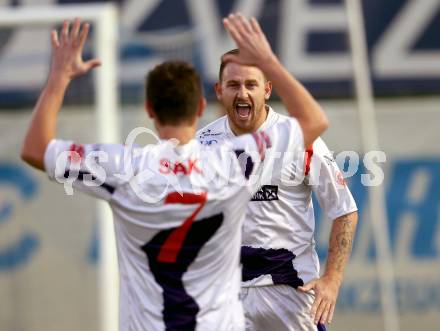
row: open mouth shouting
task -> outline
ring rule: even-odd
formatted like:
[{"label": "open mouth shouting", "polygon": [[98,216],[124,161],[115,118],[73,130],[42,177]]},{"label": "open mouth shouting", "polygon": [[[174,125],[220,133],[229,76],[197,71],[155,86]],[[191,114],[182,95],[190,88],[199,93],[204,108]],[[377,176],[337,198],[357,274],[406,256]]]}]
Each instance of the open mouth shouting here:
[{"label": "open mouth shouting", "polygon": [[253,109],[252,103],[248,102],[238,101],[234,104],[234,108],[237,116],[239,120],[249,120],[252,114],[252,107]]}]

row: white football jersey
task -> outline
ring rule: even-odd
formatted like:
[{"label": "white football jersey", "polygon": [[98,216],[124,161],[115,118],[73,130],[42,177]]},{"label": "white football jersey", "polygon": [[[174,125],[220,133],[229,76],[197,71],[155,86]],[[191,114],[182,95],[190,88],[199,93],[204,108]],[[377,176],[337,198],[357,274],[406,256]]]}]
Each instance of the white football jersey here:
[{"label": "white football jersey", "polygon": [[[319,262],[315,247],[314,233],[315,223],[311,192],[314,191],[325,215],[331,220],[357,210],[356,204],[332,155],[320,137],[314,143],[312,148],[307,149],[303,159],[297,157],[292,160],[284,155],[290,151],[280,149],[280,145],[267,149],[262,169],[261,186],[248,204],[244,223],[242,240],[243,286],[264,286],[274,284],[286,284],[295,288],[319,276]],[[231,130],[227,117],[223,116],[197,132],[196,138],[204,145],[212,145],[235,136]],[[286,121],[290,121],[289,117],[275,112],[268,106],[268,116],[258,131],[267,131]]]},{"label": "white football jersey", "polygon": [[45,169],[52,179],[102,199],[107,200],[113,212],[119,265],[120,287],[120,331],[171,330],[244,330],[243,312],[239,296],[241,275],[240,256],[242,222],[247,203],[259,186],[261,163],[267,146],[281,144],[280,148],[303,149],[303,138],[301,128],[295,120],[278,126],[276,131],[243,136],[214,147],[203,146],[194,140],[187,144],[177,146],[170,141],[163,141],[159,144],[130,150],[122,145],[77,145],[67,141],[53,140],[48,146],[45,156]]}]

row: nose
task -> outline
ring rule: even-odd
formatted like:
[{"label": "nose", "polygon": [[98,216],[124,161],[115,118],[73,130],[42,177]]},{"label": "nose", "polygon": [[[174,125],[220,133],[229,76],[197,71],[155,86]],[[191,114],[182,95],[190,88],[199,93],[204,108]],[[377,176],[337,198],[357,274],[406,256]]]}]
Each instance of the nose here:
[{"label": "nose", "polygon": [[240,87],[238,89],[237,94],[237,98],[246,99],[247,99],[248,95],[248,91],[245,85],[243,84],[244,85],[240,85]]}]

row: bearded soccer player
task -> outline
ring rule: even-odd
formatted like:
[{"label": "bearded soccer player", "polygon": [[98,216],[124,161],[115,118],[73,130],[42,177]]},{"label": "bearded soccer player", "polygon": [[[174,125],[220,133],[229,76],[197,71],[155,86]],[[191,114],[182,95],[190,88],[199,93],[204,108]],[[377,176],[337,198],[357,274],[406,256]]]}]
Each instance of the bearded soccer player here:
[{"label": "bearded soccer player", "polygon": [[[82,50],[90,27],[76,19],[71,28],[69,22],[64,22],[61,34],[52,31],[52,60],[48,80],[35,107],[22,150],[22,159],[36,168],[47,172],[50,178],[60,182],[72,178],[74,187],[108,202],[113,212],[119,262],[120,290],[120,330],[140,331],[151,330],[244,330],[243,310],[239,298],[241,274],[240,261],[241,228],[246,204],[259,187],[252,179],[259,178],[261,163],[267,146],[304,154],[304,147],[318,137],[327,127],[327,120],[320,108],[292,110],[290,119],[268,131],[240,137],[211,148],[204,147],[194,139],[198,118],[202,115],[205,105],[198,73],[188,64],[181,61],[169,61],[157,66],[147,75],[146,110],[153,121],[160,138],[160,143],[141,149],[108,144],[82,145],[55,139],[57,117],[68,85],[75,78],[85,74],[101,63],[97,60],[82,61]],[[292,100],[287,92],[294,82],[278,62],[266,62],[273,57],[269,45],[257,22],[233,15],[223,22],[240,50],[240,55],[228,57],[228,61],[259,65],[276,86],[288,109],[292,109]],[[244,154],[247,162],[245,172],[241,166],[239,156]]]},{"label": "bearded soccer player", "polygon": [[[273,147],[266,152],[279,153],[279,159],[266,158],[263,165],[262,185],[248,204],[244,223],[241,259],[243,264],[242,297],[246,321],[246,330],[307,331],[325,330],[325,324],[330,323],[333,317],[335,306],[345,267],[351,251],[353,237],[357,223],[357,206],[331,153],[322,139],[318,138],[306,151],[306,164],[283,162],[282,152]],[[275,112],[267,103],[272,91],[273,80],[256,66],[229,61],[231,55],[239,56],[241,50],[236,49],[223,55],[219,73],[219,80],[215,87],[217,97],[227,114],[197,132],[197,139],[207,146],[247,133],[264,131],[286,121],[288,117]],[[319,278],[319,262],[315,248],[314,232],[315,222],[312,201],[313,190],[327,218],[333,221],[330,238],[327,262],[323,275]],[[288,93],[292,102],[288,105],[297,111],[305,112],[317,106],[315,100],[296,78],[292,77]],[[278,61],[273,54],[267,61]]]}]

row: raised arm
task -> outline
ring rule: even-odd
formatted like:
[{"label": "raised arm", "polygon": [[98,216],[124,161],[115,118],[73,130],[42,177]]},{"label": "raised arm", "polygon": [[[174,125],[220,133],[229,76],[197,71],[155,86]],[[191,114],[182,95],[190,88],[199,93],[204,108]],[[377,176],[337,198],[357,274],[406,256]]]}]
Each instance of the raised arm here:
[{"label": "raised arm", "polygon": [[49,143],[56,136],[56,126],[58,113],[61,107],[67,87],[74,78],[85,74],[95,67],[100,65],[100,61],[96,59],[83,62],[82,55],[83,48],[89,31],[89,23],[81,24],[80,20],[77,18],[70,29],[70,22],[64,21],[60,36],[56,30],[51,32],[52,55],[50,70],[47,81],[34,108],[30,124],[25,137],[21,152],[21,158],[26,162],[37,169],[44,170],[44,156],[46,148]]},{"label": "raised arm", "polygon": [[268,80],[272,82],[273,86],[282,100],[289,114],[297,119],[303,131],[304,139],[304,143],[306,147],[312,144],[314,140],[326,130],[328,126],[328,121],[320,106],[300,82],[293,77],[280,62],[272,50],[264,34],[255,18],[249,20],[240,14],[232,14],[223,20],[226,29],[237,45],[240,54],[229,54],[224,56],[223,61],[230,61],[245,65],[253,65],[259,67],[263,72]]}]

